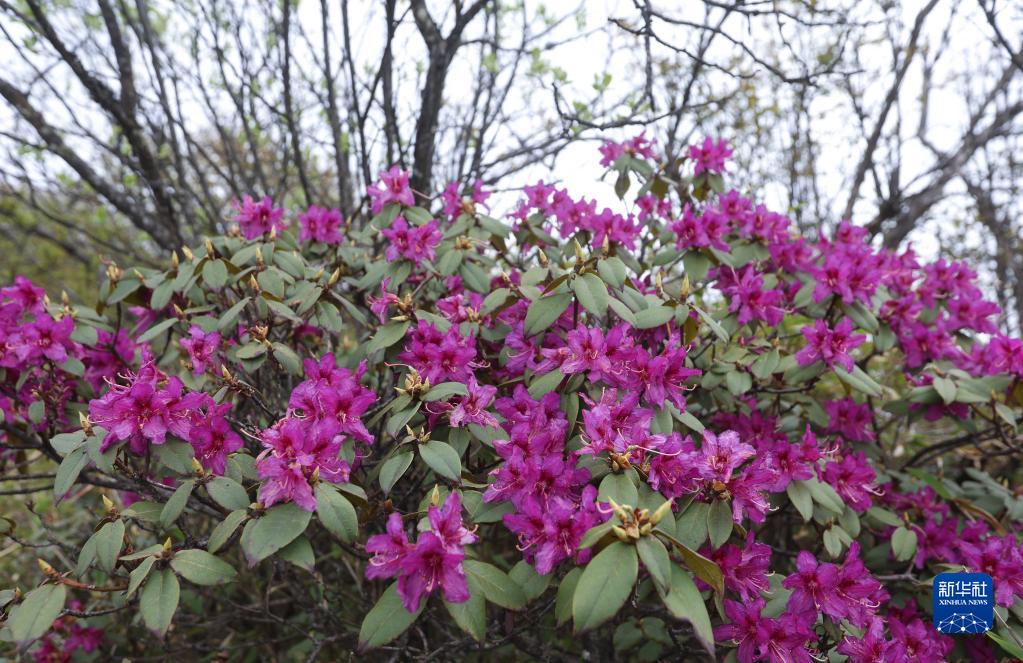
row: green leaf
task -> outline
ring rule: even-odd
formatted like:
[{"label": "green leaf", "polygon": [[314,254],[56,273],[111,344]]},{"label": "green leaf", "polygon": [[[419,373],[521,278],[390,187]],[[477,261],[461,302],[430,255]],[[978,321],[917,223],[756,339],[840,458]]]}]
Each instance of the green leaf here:
[{"label": "green leaf", "polygon": [[465,560],[463,564],[466,574],[474,578],[486,597],[488,601],[510,610],[520,610],[526,606],[526,597],[521,588],[505,573],[492,564],[476,560]]},{"label": "green leaf", "polygon": [[559,369],[555,369],[542,375],[533,377],[527,391],[532,398],[538,400],[543,396],[555,390],[560,384],[566,375]]},{"label": "green leaf", "polygon": [[178,606],[180,594],[180,584],[172,569],[162,569],[150,574],[140,592],[140,611],[146,626],[162,638],[168,629]]},{"label": "green leaf", "polygon": [[894,531],[891,541],[892,549],[898,561],[908,561],[914,557],[917,549],[918,541],[917,533],[912,529],[905,526],[901,526]]},{"label": "green leaf", "polygon": [[474,577],[468,576],[467,581],[470,596],[467,601],[460,603],[443,602],[448,612],[463,631],[470,635],[478,642],[484,642],[486,635],[486,601],[482,590]]},{"label": "green leaf", "polygon": [[620,258],[614,256],[598,260],[597,267],[601,277],[606,283],[618,288],[624,284],[627,276],[627,268]]},{"label": "green leaf", "polygon": [[278,555],[286,561],[302,569],[313,572],[315,567],[315,555],[308,537],[303,534],[296,538],[279,551]]},{"label": "green leaf", "polygon": [[378,350],[387,348],[401,340],[411,324],[408,320],[403,322],[394,322],[379,328],[366,347],[366,354],[368,355]]},{"label": "green leaf", "polygon": [[715,653],[713,632],[709,615],[704,601],[691,577],[684,570],[674,565],[671,570],[671,591],[659,593],[664,604],[674,617],[687,621],[692,625],[697,638],[706,650],[714,657]]},{"label": "green leaf", "polygon": [[780,362],[780,355],[777,349],[773,349],[760,355],[757,358],[750,367],[753,374],[757,379],[763,380],[769,378],[779,366]]},{"label": "green leaf", "polygon": [[358,518],[354,506],[343,496],[335,490],[320,482],[316,487],[317,516],[326,529],[346,543],[352,543],[358,536]]},{"label": "green leaf", "polygon": [[182,483],[175,491],[168,500],[163,509],[160,516],[160,522],[163,527],[167,528],[175,522],[185,508],[195,483],[192,479]]},{"label": "green leaf", "polygon": [[579,275],[571,281],[571,287],[579,301],[587,311],[601,317],[606,313],[610,301],[607,287],[600,277],[590,272]]},{"label": "green leaf", "polygon": [[803,482],[807,487],[813,497],[814,501],[835,514],[841,514],[845,507],[845,503],[831,485],[820,481],[814,477]]},{"label": "green leaf", "polygon": [[881,386],[861,369],[855,365],[851,373],[837,365],[833,367],[836,374],[842,381],[857,390],[875,397],[880,397],[882,394]]},{"label": "green leaf", "polygon": [[382,489],[385,494],[389,493],[391,489],[394,485],[408,469],[412,462],[414,456],[411,451],[405,451],[394,456],[384,462],[380,470],[379,477],[380,484]]},{"label": "green leaf", "polygon": [[626,473],[609,473],[601,481],[597,498],[597,502],[606,502],[610,498],[620,505],[638,506],[639,500],[637,488],[632,478]]},{"label": "green leaf", "polygon": [[752,378],[750,374],[741,370],[732,370],[727,373],[725,377],[726,387],[731,394],[738,396],[747,393],[752,387]]},{"label": "green leaf", "polygon": [[542,595],[550,583],[553,578],[553,574],[541,575],[537,573],[533,566],[521,559],[509,572],[508,575],[515,584],[521,588],[526,598],[527,602],[535,599]]},{"label": "green leaf", "polygon": [[130,573],[129,585],[125,595],[126,599],[130,598],[138,589],[141,584],[148,576],[151,571],[153,566],[158,559],[154,556],[150,556],[143,559],[139,565]]},{"label": "green leaf", "polygon": [[214,290],[218,290],[226,284],[228,277],[228,271],[225,263],[221,260],[207,260],[202,271],[203,280],[207,286]]},{"label": "green leaf", "polygon": [[167,468],[181,474],[188,475],[192,473],[192,460],[194,456],[194,449],[189,443],[178,440],[169,440],[163,444],[151,446],[153,453],[157,460]]},{"label": "green leaf", "polygon": [[146,330],[144,333],[139,336],[136,342],[139,343],[146,343],[156,338],[166,331],[174,326],[179,321],[175,318],[170,318],[170,319],[162,321]]},{"label": "green leaf", "polygon": [[568,572],[559,585],[555,608],[555,615],[558,627],[572,618],[572,603],[575,590],[582,573],[582,569],[577,567]]},{"label": "green leaf", "polygon": [[29,592],[21,603],[14,607],[7,622],[13,640],[18,643],[25,643],[30,642],[38,638],[48,631],[63,609],[66,597],[66,589],[63,584],[44,585]]},{"label": "green leaf", "polygon": [[197,549],[178,551],[170,562],[171,567],[180,575],[187,580],[195,584],[204,586],[217,585],[236,580],[237,572],[230,564],[206,551]]},{"label": "green leaf", "polygon": [[813,498],[806,484],[800,481],[791,481],[785,490],[791,501],[802,517],[805,522],[809,522],[813,515]]},{"label": "green leaf", "polygon": [[243,486],[234,480],[224,476],[218,476],[204,486],[212,499],[225,508],[233,511],[246,509],[250,503],[247,493]]},{"label": "green leaf", "polygon": [[283,503],[266,510],[262,517],[252,520],[245,526],[241,539],[241,545],[250,566],[254,565],[278,551],[304,532],[312,516],[311,512],[306,511],[293,503]]},{"label": "green leaf", "polygon": [[467,393],[466,385],[458,382],[446,382],[431,386],[422,399],[425,401],[436,401],[445,400],[453,396],[465,396]]},{"label": "green leaf", "polygon": [[86,441],[86,435],[84,430],[79,430],[69,433],[64,433],[53,436],[50,440],[50,444],[57,452],[63,456],[84,445]]},{"label": "green leaf", "polygon": [[592,527],[586,532],[580,541],[578,549],[590,548],[596,544],[603,538],[611,532],[615,523],[610,520]]},{"label": "green leaf", "polygon": [[54,482],[54,494],[57,501],[61,501],[74,484],[80,473],[84,468],[88,462],[88,458],[85,447],[79,447],[66,455],[59,466],[56,475]]},{"label": "green leaf", "polygon": [[530,304],[524,320],[524,331],[526,336],[531,336],[547,329],[555,322],[568,307],[572,300],[572,293],[562,293],[539,298]]},{"label": "green leaf", "polygon": [[640,329],[651,329],[667,323],[674,317],[675,312],[673,307],[663,306],[656,306],[636,312],[633,327]]},{"label": "green leaf", "polygon": [[648,535],[640,538],[636,543],[636,548],[640,559],[650,574],[659,592],[664,593],[670,591],[672,579],[671,565],[668,551],[662,542],[653,535]]},{"label": "green leaf", "polygon": [[294,375],[301,376],[303,372],[302,361],[296,352],[286,344],[275,341],[272,345],[273,357],[290,373]]},{"label": "green leaf", "polygon": [[718,595],[722,595],[724,591],[724,580],[720,567],[713,561],[705,557],[668,534],[661,530],[655,530],[656,534],[670,541],[680,553],[687,567],[694,572],[696,576],[712,587]]},{"label": "green leaf", "polygon": [[676,538],[684,545],[695,550],[700,548],[707,539],[708,535],[708,514],[710,505],[703,502],[692,502],[677,519],[675,527]]},{"label": "green leaf", "polygon": [[1017,659],[1023,660],[1023,647],[1017,644],[1007,637],[1005,637],[993,631],[987,631],[986,636],[997,644],[1004,651]]},{"label": "green leaf", "polygon": [[706,277],[711,265],[710,260],[700,252],[690,250],[685,253],[683,257],[683,261],[684,273],[689,276],[691,284],[695,285]]},{"label": "green leaf", "polygon": [[434,472],[452,481],[459,482],[461,474],[461,463],[459,454],[446,442],[431,440],[419,446],[419,451],[422,458]]},{"label": "green leaf", "polygon": [[361,626],[358,641],[359,650],[363,651],[384,645],[395,639],[411,626],[425,607],[426,601],[421,602],[418,610],[413,613],[409,613],[402,604],[397,592],[397,583],[392,583],[366,616]]},{"label": "green leaf", "polygon": [[934,377],[932,385],[946,405],[955,402],[957,390],[956,384],[951,379],[943,377]]},{"label": "green leaf", "polygon": [[152,292],[149,302],[150,309],[154,311],[159,311],[165,309],[174,293],[174,280],[166,280],[159,284]]},{"label": "green leaf", "polygon": [[217,326],[217,330],[223,332],[234,325],[241,312],[251,299],[244,297],[225,312],[221,316],[218,320]]},{"label": "green leaf", "polygon": [[212,532],[207,543],[207,548],[209,552],[214,553],[222,547],[230,538],[237,528],[246,517],[248,512],[244,509],[230,512],[227,516]]},{"label": "green leaf", "polygon": [[150,522],[158,522],[164,507],[163,503],[145,501],[136,502],[130,507],[121,512],[122,516]]},{"label": "green leaf", "polygon": [[713,548],[717,549],[728,540],[733,530],[733,516],[730,502],[721,500],[716,500],[710,504],[707,516],[707,524],[709,537]]},{"label": "green leaf", "polygon": [[606,622],[616,614],[627,600],[635,584],[638,573],[638,559],[635,547],[616,541],[605,548],[588,563],[583,571],[573,596],[573,612],[574,631],[578,633],[590,630]]},{"label": "green leaf", "polygon": [[109,575],[114,569],[123,544],[125,529],[124,522],[118,519],[103,526],[94,536],[96,543],[96,559],[101,569]]}]

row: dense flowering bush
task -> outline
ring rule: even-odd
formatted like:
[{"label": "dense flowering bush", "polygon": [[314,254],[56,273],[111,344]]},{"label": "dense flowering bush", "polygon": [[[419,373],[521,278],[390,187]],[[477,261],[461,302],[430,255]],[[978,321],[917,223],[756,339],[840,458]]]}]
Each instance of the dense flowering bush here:
[{"label": "dense flowering bush", "polygon": [[[204,658],[232,657],[241,650],[300,660],[384,647],[409,658],[664,658],[713,656],[741,661],[882,661],[993,660],[1023,653],[1023,562],[1018,419],[1023,403],[1023,343],[997,331],[997,307],[983,299],[970,267],[871,248],[862,230],[846,222],[817,240],[797,235],[786,217],[723,185],[730,146],[710,138],[689,149],[683,181],[670,180],[652,141],[642,135],[599,149],[623,205],[611,210],[543,181],[526,187],[506,223],[490,215],[485,186],[450,183],[435,200],[410,190],[407,173],[391,167],[367,193],[367,216],[348,220],[321,206],[287,212],[267,197],[236,202],[231,232],[174,256],[167,270],[110,266],[95,308],[52,301],[24,278],[0,291],[2,463],[28,478],[31,509],[8,509],[7,533],[39,560],[40,575],[24,564],[0,593],[3,641],[44,661],[87,655],[108,659],[177,652]],[[929,581],[937,571],[967,568],[995,579],[998,624],[988,638],[942,636],[929,624]]]}]

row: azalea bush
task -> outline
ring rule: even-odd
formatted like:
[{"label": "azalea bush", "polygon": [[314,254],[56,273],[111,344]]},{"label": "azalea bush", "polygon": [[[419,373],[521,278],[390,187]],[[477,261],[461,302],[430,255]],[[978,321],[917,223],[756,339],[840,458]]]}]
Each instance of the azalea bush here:
[{"label": "azalea bush", "polygon": [[[238,200],[225,233],[169,257],[164,269],[109,265],[93,306],[48,297],[24,278],[0,291],[0,342],[4,535],[10,538],[0,601],[3,648],[45,661],[170,656],[204,659],[334,660],[356,651],[383,658],[462,660],[703,658],[747,661],[879,661],[996,660],[1023,655],[1023,508],[1018,421],[1023,405],[1023,343],[998,331],[998,307],[986,300],[969,266],[872,248],[863,230],[845,222],[827,237],[800,237],[784,215],[727,186],[729,145],[711,138],[691,147],[684,163],[661,163],[656,144],[642,135],[601,147],[599,157],[621,202],[609,209],[542,181],[525,187],[510,209],[499,210],[482,183],[450,183],[436,198],[412,190],[399,167],[383,171],[354,219],[327,208],[284,209],[265,196]],[[939,572],[966,568],[994,578],[997,624],[987,636],[941,636],[930,623],[930,580]]]}]

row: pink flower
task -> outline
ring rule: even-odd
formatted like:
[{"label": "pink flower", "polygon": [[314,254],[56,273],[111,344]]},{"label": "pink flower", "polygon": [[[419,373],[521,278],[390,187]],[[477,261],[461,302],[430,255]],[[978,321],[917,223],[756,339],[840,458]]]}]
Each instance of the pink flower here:
[{"label": "pink flower", "polygon": [[313,205],[299,217],[300,230],[299,241],[315,241],[327,244],[339,244],[343,240],[340,230],[342,222],[342,216],[338,209],[328,209]]},{"label": "pink flower", "polygon": [[462,564],[464,557],[464,546],[477,541],[475,533],[464,527],[461,518],[461,504],[458,493],[452,492],[441,509],[432,504],[427,512],[431,530],[420,533],[415,544],[409,544],[400,514],[392,513],[388,518],[387,533],[370,536],[365,549],[374,554],[365,572],[368,579],[398,577],[398,593],[406,610],[414,614],[420,607],[423,599],[440,588],[447,602],[462,603],[470,598],[467,582]]},{"label": "pink flower", "polygon": [[216,332],[206,332],[197,325],[192,325],[189,330],[189,337],[180,339],[179,343],[188,354],[192,365],[193,375],[202,375],[208,367],[216,367],[218,363],[216,356],[221,340],[220,334]]},{"label": "pink flower", "polygon": [[380,179],[377,185],[368,187],[367,192],[372,200],[372,214],[378,214],[385,205],[392,203],[410,207],[415,205],[413,192],[409,186],[409,174],[396,165],[388,170],[379,172]]},{"label": "pink flower", "polygon": [[381,234],[390,241],[385,253],[386,260],[393,262],[402,258],[407,259],[418,265],[425,260],[434,260],[436,255],[435,250],[443,237],[440,231],[438,222],[434,219],[421,226],[410,226],[404,218],[399,216],[394,220],[389,228],[382,230]]},{"label": "pink flower", "polygon": [[231,427],[225,416],[232,406],[231,402],[226,402],[208,407],[205,416],[197,417],[190,431],[190,441],[194,449],[196,457],[205,468],[216,475],[224,475],[227,456],[243,447],[243,440]]},{"label": "pink flower", "polygon": [[820,360],[824,361],[831,369],[837,364],[850,373],[853,369],[855,364],[849,352],[858,347],[867,339],[864,335],[852,334],[853,324],[848,318],[844,318],[833,328],[829,327],[824,320],[815,320],[812,326],[808,325],[803,327],[802,332],[808,344],[795,355],[799,365],[808,365]]},{"label": "pink flower", "polygon": [[728,143],[723,138],[715,141],[708,136],[701,145],[690,145],[689,150],[689,157],[695,162],[694,175],[698,176],[705,172],[716,173],[722,173],[726,170],[725,160],[733,154]]},{"label": "pink flower", "polygon": [[281,231],[285,226],[281,221],[284,215],[284,209],[273,207],[272,199],[268,196],[257,202],[250,196],[245,196],[242,202],[235,200],[231,202],[236,211],[235,219],[238,223],[243,235],[246,240],[252,240],[272,231]]},{"label": "pink flower", "polygon": [[409,330],[405,348],[398,358],[415,368],[423,378],[434,384],[447,381],[466,382],[471,377],[476,355],[475,337],[461,337],[458,327],[452,325],[443,335],[434,324],[421,319],[415,327]]},{"label": "pink flower", "polygon": [[103,397],[91,401],[89,407],[90,418],[92,422],[107,429],[108,433],[101,446],[102,452],[118,441],[127,441],[132,452],[140,455],[144,454],[149,444],[164,444],[168,432],[186,440],[190,439],[190,431],[196,419],[195,414],[197,409],[213,399],[203,393],[190,393],[183,396],[184,386],[176,376],[168,378],[149,363],[140,368],[139,374],[129,374],[129,383],[124,385],[114,383]]},{"label": "pink flower", "polygon": [[499,425],[497,419],[486,410],[496,395],[497,388],[490,385],[479,385],[476,379],[473,375],[467,385],[467,394],[461,398],[449,415],[449,422],[452,427],[459,427],[474,423],[483,426],[495,427]]}]

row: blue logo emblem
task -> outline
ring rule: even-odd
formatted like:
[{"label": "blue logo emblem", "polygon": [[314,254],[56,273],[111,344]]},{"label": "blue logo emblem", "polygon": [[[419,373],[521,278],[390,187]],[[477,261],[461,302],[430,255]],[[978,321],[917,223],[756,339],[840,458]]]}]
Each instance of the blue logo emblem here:
[{"label": "blue logo emblem", "polygon": [[990,630],[993,625],[994,590],[991,576],[983,573],[941,573],[933,579],[933,625],[939,632],[947,634],[981,634]]}]

